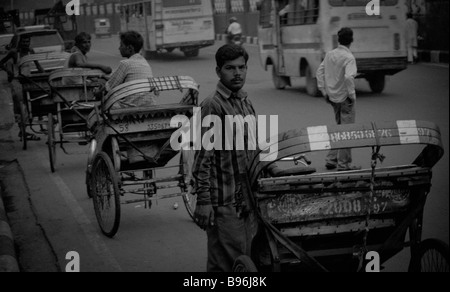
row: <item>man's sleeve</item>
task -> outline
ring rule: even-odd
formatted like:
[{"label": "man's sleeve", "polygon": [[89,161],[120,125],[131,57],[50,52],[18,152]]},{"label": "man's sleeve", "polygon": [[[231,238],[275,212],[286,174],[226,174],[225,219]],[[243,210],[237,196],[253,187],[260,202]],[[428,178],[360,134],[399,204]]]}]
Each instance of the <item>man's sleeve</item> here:
[{"label": "man's sleeve", "polygon": [[351,58],[347,63],[345,67],[345,82],[348,93],[351,98],[354,99],[356,98],[355,85],[355,84],[354,80],[357,74],[357,67],[355,58]]},{"label": "man's sleeve", "polygon": [[123,83],[126,77],[127,73],[127,63],[126,63],[122,61],[122,62],[119,63],[119,67],[112,74],[105,86],[106,91],[110,91],[119,85]]},{"label": "man's sleeve", "polygon": [[318,88],[320,90],[324,96],[326,95],[325,80],[325,64],[324,66],[325,59],[320,65],[316,73]]},{"label": "man's sleeve", "polygon": [[[193,171],[193,175],[195,180],[195,187],[197,194],[197,205],[211,205],[211,184],[210,186],[211,170],[212,161],[214,158],[214,149],[210,150],[205,150],[202,144],[200,151],[196,151]],[[202,119],[207,116],[214,114],[213,106],[210,102],[206,104],[202,105],[201,115]],[[202,127],[201,138],[210,128],[206,128]]]}]

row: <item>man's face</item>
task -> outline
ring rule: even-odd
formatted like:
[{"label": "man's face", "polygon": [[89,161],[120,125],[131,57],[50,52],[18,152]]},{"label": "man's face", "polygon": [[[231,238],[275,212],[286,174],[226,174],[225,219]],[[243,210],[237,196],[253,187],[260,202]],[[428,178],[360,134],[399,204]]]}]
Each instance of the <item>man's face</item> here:
[{"label": "man's face", "polygon": [[122,57],[129,58],[129,57],[133,55],[132,54],[131,46],[126,46],[123,42],[122,40],[120,43],[119,50],[121,54]]},{"label": "man's face", "polygon": [[236,92],[243,88],[245,84],[247,72],[247,66],[244,57],[240,57],[231,61],[227,61],[222,68],[216,68],[216,72],[222,83],[229,89],[234,92]]},{"label": "man's face", "polygon": [[85,38],[80,42],[82,43],[77,44],[77,46],[83,54],[87,54],[90,51],[91,47],[91,41],[92,40]]}]

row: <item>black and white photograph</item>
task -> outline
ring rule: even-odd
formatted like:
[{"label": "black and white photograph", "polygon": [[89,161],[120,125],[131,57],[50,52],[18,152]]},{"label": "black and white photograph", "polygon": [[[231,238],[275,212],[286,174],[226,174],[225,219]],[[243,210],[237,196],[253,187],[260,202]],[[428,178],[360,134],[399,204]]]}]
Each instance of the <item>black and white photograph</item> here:
[{"label": "black and white photograph", "polygon": [[[284,279],[273,273],[289,274],[290,282],[297,278],[291,273],[314,272],[449,272],[449,0],[0,0],[0,272],[27,273],[153,272],[178,273],[167,285],[176,288],[275,288]],[[158,275],[151,282],[163,281]]]}]

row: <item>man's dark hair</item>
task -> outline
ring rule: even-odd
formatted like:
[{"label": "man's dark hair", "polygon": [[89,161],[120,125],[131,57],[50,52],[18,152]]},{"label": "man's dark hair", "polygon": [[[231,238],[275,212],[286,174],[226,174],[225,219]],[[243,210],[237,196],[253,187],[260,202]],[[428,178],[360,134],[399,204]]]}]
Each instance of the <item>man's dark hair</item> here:
[{"label": "man's dark hair", "polygon": [[248,62],[249,56],[246,50],[242,47],[238,45],[232,44],[226,44],[219,48],[215,56],[216,62],[218,68],[222,68],[224,65],[226,61],[231,61],[236,59],[240,57],[244,57],[246,63]]},{"label": "man's dark hair", "polygon": [[353,41],[353,30],[347,27],[343,27],[338,33],[338,41],[340,45],[346,46],[350,45]]},{"label": "man's dark hair", "polygon": [[134,49],[135,53],[139,53],[143,47],[144,42],[143,38],[138,32],[134,31],[129,31],[120,34],[120,38],[124,45],[127,46],[131,45]]},{"label": "man's dark hair", "polygon": [[82,32],[78,34],[75,38],[75,44],[80,44],[85,40],[91,40],[91,35],[85,32]]}]

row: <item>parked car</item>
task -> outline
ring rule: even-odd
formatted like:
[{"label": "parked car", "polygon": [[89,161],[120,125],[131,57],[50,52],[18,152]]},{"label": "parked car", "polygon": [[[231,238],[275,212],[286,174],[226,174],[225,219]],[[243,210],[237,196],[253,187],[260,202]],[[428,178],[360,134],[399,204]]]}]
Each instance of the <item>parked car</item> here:
[{"label": "parked car", "polygon": [[[9,44],[4,47],[6,51],[13,49],[20,51],[19,47],[23,40],[24,39],[29,39],[29,49],[26,53],[26,55],[32,54],[51,53],[60,53],[65,52],[65,45],[63,40],[58,31],[47,26],[43,25],[38,25],[36,26],[30,26],[18,28],[12,38]],[[10,80],[19,73],[17,67],[23,55],[19,53],[16,60],[11,59],[4,65],[10,74],[9,77]],[[60,67],[65,64],[47,64],[47,66],[54,67]]]}]

